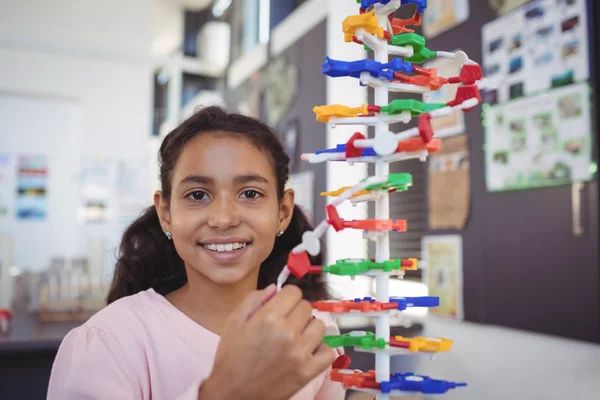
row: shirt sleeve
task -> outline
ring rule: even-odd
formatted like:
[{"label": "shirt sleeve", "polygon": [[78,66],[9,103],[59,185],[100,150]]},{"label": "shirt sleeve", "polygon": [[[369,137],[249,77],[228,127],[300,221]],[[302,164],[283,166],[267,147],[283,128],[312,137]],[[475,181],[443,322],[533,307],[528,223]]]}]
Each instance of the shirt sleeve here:
[{"label": "shirt sleeve", "polygon": [[117,343],[101,329],[82,326],[71,331],[64,339],[59,349],[52,368],[47,397],[48,400],[93,399],[143,399],[144,395],[140,384]]},{"label": "shirt sleeve", "polygon": [[[325,377],[314,400],[345,400],[346,391],[341,383],[332,381],[330,378],[331,367],[325,373]],[[315,313],[317,317],[325,322],[327,329],[327,335],[339,335],[340,331],[338,326],[334,320],[326,313]],[[344,354],[344,348],[338,348],[336,349],[332,349],[338,357]]]}]

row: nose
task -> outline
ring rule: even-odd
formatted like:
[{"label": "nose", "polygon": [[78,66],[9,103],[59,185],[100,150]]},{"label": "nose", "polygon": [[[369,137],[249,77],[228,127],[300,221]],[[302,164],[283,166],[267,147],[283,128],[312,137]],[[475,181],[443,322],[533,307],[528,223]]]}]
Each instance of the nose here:
[{"label": "nose", "polygon": [[234,200],[231,199],[227,196],[221,196],[211,202],[211,206],[209,210],[208,225],[212,228],[220,230],[226,230],[232,227],[239,225],[240,221],[237,208]]}]

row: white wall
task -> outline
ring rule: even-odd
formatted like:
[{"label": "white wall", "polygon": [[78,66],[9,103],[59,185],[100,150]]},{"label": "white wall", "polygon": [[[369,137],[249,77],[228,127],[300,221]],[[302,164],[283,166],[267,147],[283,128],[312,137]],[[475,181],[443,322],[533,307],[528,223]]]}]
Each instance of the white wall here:
[{"label": "white wall", "polygon": [[[146,161],[148,157],[148,139],[150,132],[152,97],[152,62],[151,58],[152,26],[152,2],[145,0],[107,0],[101,1],[57,0],[50,2],[42,0],[15,1],[0,0],[0,93],[5,97],[53,100],[58,104],[68,103],[77,105],[79,117],[75,133],[75,159],[108,158]],[[115,221],[99,226],[77,226],[78,244],[75,252],[84,252],[84,236],[102,236],[108,239],[108,251],[112,256],[119,237],[119,225]],[[39,253],[50,253],[55,239],[48,237],[45,248],[39,249]],[[46,135],[45,139],[61,132],[41,130],[35,135]],[[0,135],[28,135],[32,132],[11,132],[2,131]],[[145,190],[139,195],[150,203],[150,190]],[[63,198],[75,198],[76,193],[62,193]],[[47,265],[35,265],[33,269],[40,269]],[[111,264],[113,258],[109,257],[106,265]],[[36,119],[33,112],[29,117]],[[16,256],[15,263],[20,263]]]}]

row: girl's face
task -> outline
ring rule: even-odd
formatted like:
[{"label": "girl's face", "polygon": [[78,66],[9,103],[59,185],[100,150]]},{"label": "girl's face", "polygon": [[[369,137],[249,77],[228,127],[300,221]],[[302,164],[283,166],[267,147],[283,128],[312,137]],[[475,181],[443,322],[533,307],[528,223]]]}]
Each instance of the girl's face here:
[{"label": "girl's face", "polygon": [[184,146],[173,172],[170,205],[158,191],[154,197],[163,228],[171,233],[177,252],[184,261],[189,275],[194,270],[214,282],[222,284],[233,284],[248,278],[256,281],[260,265],[270,254],[279,231],[287,228],[292,215],[294,198],[293,192],[287,191],[280,201],[277,195],[277,179],[270,158],[248,140],[239,135],[217,132],[200,134],[193,138]]}]

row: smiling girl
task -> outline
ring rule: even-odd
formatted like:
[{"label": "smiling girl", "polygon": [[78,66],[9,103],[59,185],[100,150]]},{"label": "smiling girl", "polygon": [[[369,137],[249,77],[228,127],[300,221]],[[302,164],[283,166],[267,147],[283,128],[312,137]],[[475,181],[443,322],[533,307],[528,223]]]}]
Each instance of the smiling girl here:
[{"label": "smiling girl", "polygon": [[[160,177],[162,190],[155,193],[154,205],[129,227],[123,237],[107,306],[82,326],[71,331],[62,343],[53,367],[48,394],[48,399],[157,399],[244,400],[249,399],[340,400],[344,398],[342,386],[327,379],[327,371],[337,354],[322,342],[327,325],[336,330],[332,321],[321,314],[315,319],[309,302],[328,298],[326,288],[318,276],[309,277],[276,293],[274,285],[291,249],[300,242],[302,233],[310,229],[307,219],[294,204],[294,192],[284,188],[289,174],[289,158],[284,151],[276,133],[259,121],[210,106],[198,112],[164,138],[160,151]],[[318,257],[312,260],[314,264],[321,264]]]}]

